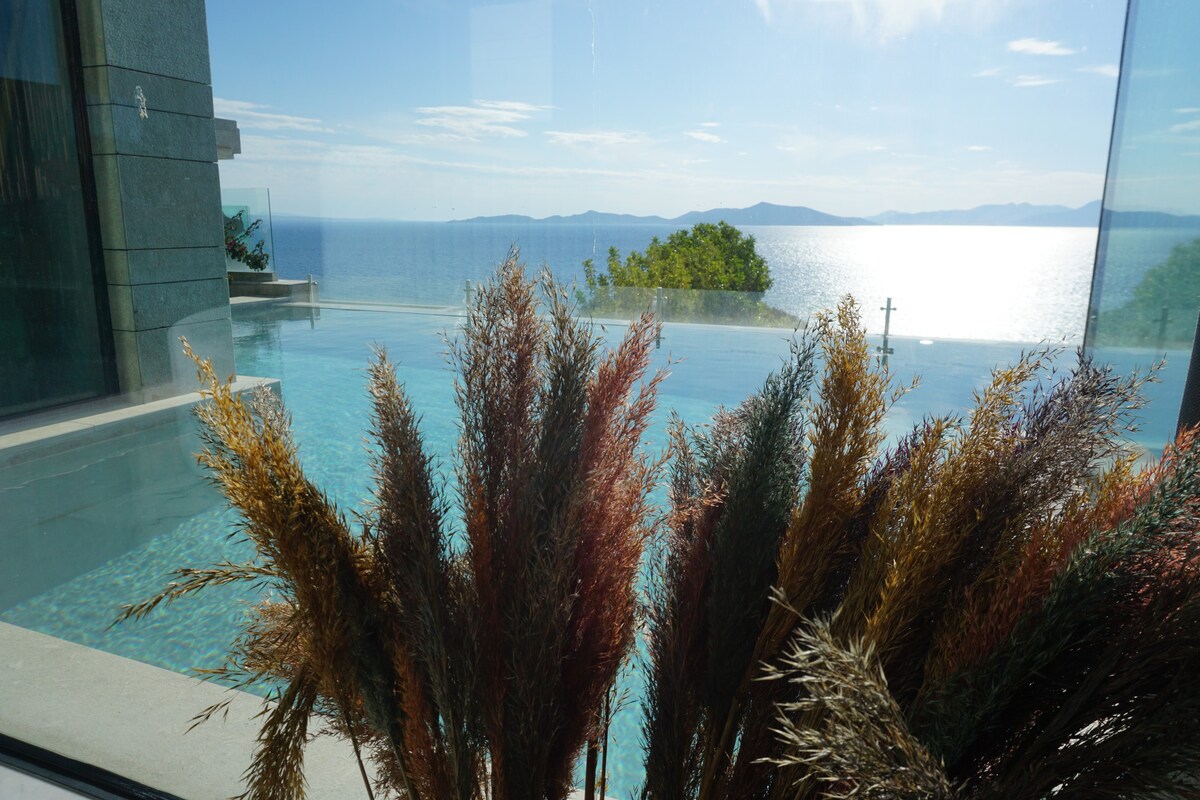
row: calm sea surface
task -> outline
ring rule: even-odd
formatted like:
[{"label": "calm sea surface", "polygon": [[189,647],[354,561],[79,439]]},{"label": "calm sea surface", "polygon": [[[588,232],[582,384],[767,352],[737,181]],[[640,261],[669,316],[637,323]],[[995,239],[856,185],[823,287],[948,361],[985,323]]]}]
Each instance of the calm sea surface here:
[{"label": "calm sea surface", "polygon": [[[802,317],[834,304],[846,292],[861,301],[868,330],[880,331],[884,317],[879,308],[889,296],[896,308],[890,328],[894,334],[944,339],[977,339],[1006,341],[1081,340],[1096,244],[1095,229],[949,226],[806,227],[746,226],[769,264],[774,283],[766,298],[773,305]],[[423,223],[323,220],[284,218],[274,224],[275,262],[282,277],[302,278],[311,273],[320,284],[322,299],[395,301],[439,305],[461,303],[465,282],[483,280],[514,243],[530,266],[547,264],[561,280],[582,282],[582,261],[590,257],[602,264],[610,245],[623,252],[645,248],[653,235],[664,239],[674,227],[646,225]]]}]

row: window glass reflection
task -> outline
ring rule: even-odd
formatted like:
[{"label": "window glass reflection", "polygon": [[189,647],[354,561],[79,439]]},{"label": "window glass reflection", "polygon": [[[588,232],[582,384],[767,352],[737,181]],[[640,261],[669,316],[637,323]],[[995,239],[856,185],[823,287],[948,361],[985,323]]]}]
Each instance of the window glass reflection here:
[{"label": "window glass reflection", "polygon": [[70,85],[58,6],[54,0],[0,0],[0,416],[104,394],[106,381],[93,263],[89,248]]}]

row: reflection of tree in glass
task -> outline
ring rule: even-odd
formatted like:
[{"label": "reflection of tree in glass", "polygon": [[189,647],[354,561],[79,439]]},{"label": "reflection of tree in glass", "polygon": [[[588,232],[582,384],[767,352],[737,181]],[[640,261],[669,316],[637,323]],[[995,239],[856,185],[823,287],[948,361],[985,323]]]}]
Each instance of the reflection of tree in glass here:
[{"label": "reflection of tree in glass", "polygon": [[1130,300],[1118,307],[1101,312],[1098,319],[1096,344],[1103,345],[1166,348],[1189,347],[1193,341],[1200,307],[1200,238],[1174,246],[1167,260],[1148,270],[1134,289]]},{"label": "reflection of tree in glass", "polygon": [[246,225],[244,208],[232,217],[225,217],[224,230],[226,254],[229,258],[242,263],[256,271],[265,271],[271,256],[265,252],[265,241],[259,239],[255,241],[257,232],[264,220],[258,219]]},{"label": "reflection of tree in glass", "polygon": [[772,284],[767,263],[755,250],[755,238],[722,221],[718,223],[699,223],[689,230],[675,231],[663,242],[654,236],[645,252],[631,251],[623,262],[617,248],[610,247],[604,272],[598,272],[591,258],[583,263],[588,291],[579,295],[582,307],[593,314],[633,315],[659,304],[660,316],[673,321],[719,322],[794,327],[796,318],[766,304],[762,298]]}]

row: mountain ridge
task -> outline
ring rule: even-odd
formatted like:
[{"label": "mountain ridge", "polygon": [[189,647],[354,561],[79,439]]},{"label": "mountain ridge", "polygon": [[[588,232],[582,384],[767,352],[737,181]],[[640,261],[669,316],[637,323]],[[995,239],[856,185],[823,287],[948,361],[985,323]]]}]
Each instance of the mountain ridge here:
[{"label": "mountain ridge", "polygon": [[1036,205],[1027,203],[987,204],[968,209],[941,210],[922,212],[902,212],[890,211],[868,218],[881,224],[898,225],[1000,225],[1029,226],[1094,227],[1099,223],[1101,202],[1096,200],[1077,208],[1059,205]]},{"label": "mountain ridge", "polygon": [[641,224],[690,226],[698,223],[723,221],[736,226],[767,225],[786,226],[958,225],[1096,227],[1100,218],[1100,201],[1094,201],[1077,208],[1060,205],[1036,205],[1027,203],[989,204],[972,208],[921,212],[905,212],[889,211],[869,217],[837,216],[804,206],[788,206],[763,202],[744,208],[717,208],[690,212],[671,218],[654,215],[641,216],[591,210],[573,215],[555,215],[542,218],[513,214],[474,217],[450,222],[456,224],[500,223],[511,224]]},{"label": "mountain ridge", "polygon": [[[492,215],[445,221],[437,224],[561,224],[690,226],[700,222],[725,222],[737,226],[866,226],[889,225],[962,225],[1036,227],[1097,227],[1101,216],[1101,201],[1093,201],[1077,208],[1059,205],[1038,205],[1026,203],[988,204],[972,208],[917,212],[888,211],[868,217],[848,217],[829,214],[804,206],[787,206],[763,202],[744,208],[715,208],[702,211],[691,211],[673,218],[651,215],[640,216],[591,210],[574,215],[556,215],[540,218],[517,214]],[[1200,216],[1182,215],[1153,211],[1108,211],[1103,212],[1106,220],[1123,227],[1176,228],[1200,228]],[[325,217],[276,212],[273,216],[278,220],[321,220]],[[333,218],[347,222],[411,222],[386,218]]]},{"label": "mountain ridge", "polygon": [[691,211],[673,218],[666,218],[656,215],[639,216],[591,210],[573,215],[556,215],[540,218],[514,214],[476,217],[449,221],[456,224],[493,223],[602,224],[625,224],[692,225],[703,222],[715,223],[721,221],[734,225],[875,225],[870,220],[860,217],[845,217],[829,214],[804,206],[786,206],[763,202],[744,208],[716,208],[703,211]]}]

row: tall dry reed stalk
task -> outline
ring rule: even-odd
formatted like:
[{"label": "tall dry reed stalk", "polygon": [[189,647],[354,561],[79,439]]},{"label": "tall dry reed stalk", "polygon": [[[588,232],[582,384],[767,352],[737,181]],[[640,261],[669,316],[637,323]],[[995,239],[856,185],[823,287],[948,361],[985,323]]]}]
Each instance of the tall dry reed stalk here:
[{"label": "tall dry reed stalk", "polygon": [[[706,431],[676,427],[670,524],[649,614],[645,798],[656,800],[839,797],[916,798],[1199,797],[1200,733],[1200,537],[1200,446],[1186,433],[1155,466],[1139,470],[1123,444],[1140,404],[1141,378],[1119,378],[1082,356],[1068,373],[1059,373],[1050,350],[1030,352],[1011,368],[997,370],[967,417],[928,418],[884,451],[881,422],[894,395],[888,376],[874,365],[855,307],[848,300],[803,337],[790,362],[755,396]],[[745,481],[746,464],[771,473]],[[785,435],[768,421],[786,418]]]},{"label": "tall dry reed stalk", "polygon": [[[198,459],[241,515],[239,532],[255,546],[254,562],[181,570],[161,594],[124,610],[123,619],[142,617],[161,604],[210,586],[239,581],[255,583],[271,597],[256,608],[223,667],[208,674],[238,688],[261,684],[273,689],[246,781],[248,800],[303,798],[305,747],[316,722],[374,760],[376,781],[367,793],[419,800],[562,800],[571,788],[572,770],[585,744],[603,734],[606,698],[634,640],[638,605],[635,586],[641,554],[651,530],[648,499],[658,465],[639,451],[662,375],[647,375],[657,328],[648,316],[635,321],[615,350],[604,352],[596,329],[573,317],[565,292],[545,277],[540,294],[513,251],[478,296],[451,351],[462,423],[455,465],[466,543],[455,542],[448,493],[421,439],[419,419],[382,348],[370,367],[375,486],[367,511],[349,521],[303,473],[287,415],[276,396],[263,389],[248,399],[233,393],[208,362],[195,357],[206,401],[196,408],[206,446]],[[218,705],[201,712],[201,722],[221,710]]]}]

